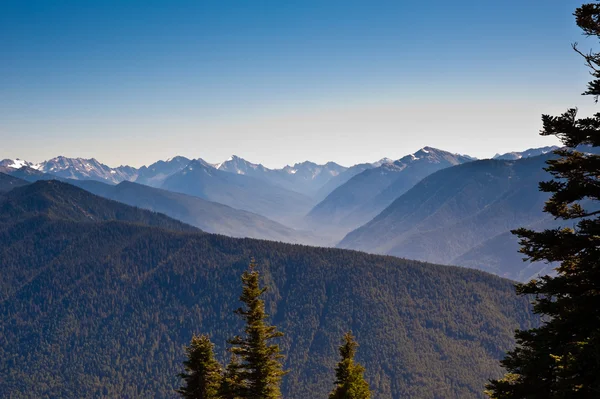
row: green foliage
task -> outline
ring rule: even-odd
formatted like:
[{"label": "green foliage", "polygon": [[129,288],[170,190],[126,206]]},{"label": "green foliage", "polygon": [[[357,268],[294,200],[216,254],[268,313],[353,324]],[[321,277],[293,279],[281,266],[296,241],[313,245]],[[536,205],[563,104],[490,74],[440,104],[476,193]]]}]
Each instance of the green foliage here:
[{"label": "green foliage", "polygon": [[[548,161],[547,171],[556,179],[540,184],[540,190],[553,194],[543,209],[558,219],[569,221],[569,227],[550,229],[540,232],[523,229],[514,231],[521,239],[521,252],[533,261],[558,262],[557,276],[545,276],[517,286],[517,292],[522,295],[535,295],[534,312],[544,316],[545,323],[538,328],[518,331],[516,335],[518,346],[501,362],[508,372],[503,379],[491,381],[488,386],[488,396],[497,399],[526,398],[562,399],[567,398],[600,398],[600,263],[600,173],[600,156],[576,150],[600,146],[600,113],[590,118],[577,119],[577,111],[572,109],[558,117],[543,115],[543,135],[556,135],[568,148],[556,152],[561,158]],[[575,13],[577,22],[586,35],[600,37],[600,5],[594,3],[582,5]],[[600,53],[583,54],[596,79],[590,83],[585,94],[599,96]]]},{"label": "green foliage", "polygon": [[280,386],[281,378],[284,374],[282,362],[283,356],[278,345],[270,343],[272,339],[283,337],[283,333],[278,331],[275,326],[270,326],[267,322],[268,316],[265,311],[265,304],[261,298],[268,288],[260,288],[259,274],[253,259],[248,270],[242,274],[243,291],[240,300],[245,304],[245,308],[238,308],[235,313],[243,318],[246,324],[244,336],[236,336],[228,342],[232,345],[230,352],[235,355],[239,356],[242,361],[239,365],[234,366],[237,370],[237,375],[242,383],[237,385],[241,397],[247,399],[276,399],[281,398]]},{"label": "green foliage", "polygon": [[241,376],[239,372],[241,368],[237,355],[233,354],[229,362],[223,375],[222,381],[219,392],[223,399],[239,399],[242,392],[242,388],[244,387],[244,383]]},{"label": "green foliage", "polygon": [[[514,344],[513,329],[526,329],[538,323],[529,310],[528,299],[516,297],[511,282],[483,272],[338,249],[309,247],[144,226],[140,223],[100,219],[84,221],[73,212],[108,207],[113,202],[91,195],[72,202],[68,220],[10,206],[11,217],[3,213],[5,203],[0,196],[0,389],[1,398],[172,398],[181,381],[177,376],[185,357],[181,348],[191,342],[194,331],[208,332],[215,345],[215,357],[223,364],[229,359],[226,341],[245,327],[234,311],[239,298],[240,278],[251,255],[261,254],[260,281],[268,288],[263,297],[271,322],[287,334],[278,342],[286,356],[284,366],[291,371],[282,381],[281,390],[286,399],[326,398],[331,390],[332,371],[339,359],[337,350],[341,333],[351,328],[361,344],[360,356],[374,399],[454,397],[483,398],[482,386],[488,378],[502,375],[498,361]],[[39,186],[39,198],[33,190],[12,197],[10,204],[47,200],[46,191]],[[122,218],[133,221],[138,210],[125,206]],[[55,214],[54,208],[66,210],[63,201],[46,207]]]},{"label": "green foliage", "polygon": [[371,397],[369,386],[363,375],[365,370],[364,367],[354,361],[354,358],[358,345],[351,332],[347,332],[344,336],[344,343],[339,350],[341,356],[341,360],[336,367],[336,377],[335,384],[336,386],[329,396],[329,399],[370,399]]},{"label": "green foliage", "polygon": [[221,366],[215,358],[213,351],[213,345],[210,341],[209,337],[205,335],[198,336],[194,335],[189,346],[186,347],[187,358],[184,362],[185,372],[179,374],[186,384],[176,391],[183,397],[190,399],[220,399],[219,391],[221,384]]}]

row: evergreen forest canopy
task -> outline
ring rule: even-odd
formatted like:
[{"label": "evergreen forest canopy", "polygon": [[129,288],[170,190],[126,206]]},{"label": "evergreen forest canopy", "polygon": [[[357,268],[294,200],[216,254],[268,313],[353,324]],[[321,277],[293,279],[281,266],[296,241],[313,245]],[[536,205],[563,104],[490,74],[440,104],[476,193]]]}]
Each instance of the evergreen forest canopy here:
[{"label": "evergreen forest canopy", "polygon": [[268,320],[285,334],[280,340],[286,374],[280,387],[285,398],[327,397],[333,389],[340,337],[351,329],[361,345],[355,360],[363,365],[373,398],[483,397],[482,387],[487,379],[502,375],[498,361],[514,343],[513,330],[537,326],[537,319],[530,313],[528,299],[515,296],[511,282],[482,272],[344,250],[318,248],[206,234],[161,215],[114,203],[63,183],[41,181],[0,196],[0,339],[0,396],[17,398],[42,397],[80,398],[89,397],[173,397],[182,383],[178,375],[183,371],[184,349],[194,334],[210,334],[216,359],[223,365],[230,361],[226,341],[240,332],[244,323],[232,312],[239,307],[240,278],[251,257],[256,256],[263,285],[269,288],[264,297]]}]

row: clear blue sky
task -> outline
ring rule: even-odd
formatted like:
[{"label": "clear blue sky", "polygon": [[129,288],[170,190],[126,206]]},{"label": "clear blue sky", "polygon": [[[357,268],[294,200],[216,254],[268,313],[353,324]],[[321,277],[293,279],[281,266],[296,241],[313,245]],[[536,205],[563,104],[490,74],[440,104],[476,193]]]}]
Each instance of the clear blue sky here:
[{"label": "clear blue sky", "polygon": [[57,155],[94,157],[112,166],[127,164],[138,166],[179,154],[218,162],[233,153],[268,166],[278,166],[306,159],[350,164],[386,157],[397,158],[426,145],[482,157],[517,149],[554,144],[552,139],[538,137],[541,113],[558,113],[571,106],[593,110],[592,99],[580,96],[589,75],[569,45],[576,40],[592,47],[581,35],[571,14],[581,2],[566,0],[345,1],[332,0],[274,1],[214,0],[178,1],[61,1],[5,1],[0,2],[0,159],[17,157],[37,162]]}]

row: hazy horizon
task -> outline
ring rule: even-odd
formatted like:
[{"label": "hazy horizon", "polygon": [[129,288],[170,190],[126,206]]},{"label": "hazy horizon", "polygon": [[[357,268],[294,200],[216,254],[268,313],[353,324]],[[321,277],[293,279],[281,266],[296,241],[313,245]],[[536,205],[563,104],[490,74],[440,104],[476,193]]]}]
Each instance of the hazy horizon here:
[{"label": "hazy horizon", "polygon": [[[213,160],[200,156],[189,156],[178,154],[166,158],[156,159],[148,163],[140,165],[136,165],[125,163],[110,164],[95,156],[88,157],[72,156],[68,156],[61,154],[46,159],[38,160],[33,160],[22,157],[0,157],[0,161],[7,159],[31,162],[37,164],[59,157],[88,159],[93,159],[112,168],[123,166],[131,166],[137,168],[150,165],[158,161],[168,161],[176,157],[181,156],[193,160],[201,159],[210,164],[215,165],[231,160],[232,157],[236,156],[254,164],[260,164],[269,169],[281,169],[287,166],[293,166],[300,163],[307,162],[311,162],[319,165],[323,165],[329,162],[333,162],[344,167],[349,167],[363,163],[372,163],[380,161],[386,158],[396,161],[403,157],[419,151],[425,147],[434,148],[445,151],[444,149],[432,146],[424,146],[397,157],[385,157],[347,164],[343,164],[330,159],[325,161],[319,162],[309,159],[305,159],[300,161],[278,165],[270,166],[258,160],[248,159],[236,154],[230,155],[227,159]],[[493,158],[496,155],[503,155],[512,152],[523,152],[530,149],[553,146],[557,144],[542,145],[544,146],[518,149],[494,154],[484,157],[476,157],[470,154],[457,152],[453,154],[470,156],[480,160]]]},{"label": "hazy horizon", "polygon": [[271,1],[248,4],[232,2],[120,2],[2,3],[0,17],[3,40],[0,47],[6,61],[0,64],[0,157],[38,162],[58,156],[94,158],[110,166],[125,164],[137,167],[178,155],[219,163],[233,154],[274,169],[307,160],[322,164],[330,160],[345,166],[389,157],[395,159],[427,146],[486,159],[500,153],[558,144],[555,139],[539,137],[541,113],[556,114],[578,105],[585,114],[594,105],[579,95],[589,76],[583,62],[569,47],[574,40],[586,44],[570,15],[579,2],[553,0],[535,5],[514,0],[489,4],[471,0],[449,3],[437,0],[427,3],[345,1],[286,3]]}]

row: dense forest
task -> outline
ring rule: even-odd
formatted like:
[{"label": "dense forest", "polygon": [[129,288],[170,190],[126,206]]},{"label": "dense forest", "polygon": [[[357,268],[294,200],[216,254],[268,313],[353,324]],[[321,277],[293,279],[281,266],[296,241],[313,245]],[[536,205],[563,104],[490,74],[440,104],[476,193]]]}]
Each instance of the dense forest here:
[{"label": "dense forest", "polygon": [[478,271],[336,249],[317,248],[206,234],[163,216],[106,200],[63,183],[41,181],[32,185],[15,189],[0,199],[0,273],[0,396],[13,398],[46,397],[173,397],[179,384],[185,347],[195,333],[208,333],[215,344],[215,354],[223,365],[228,359],[225,341],[240,330],[241,322],[232,311],[239,307],[240,277],[252,256],[256,258],[263,282],[269,289],[264,298],[271,320],[285,335],[280,342],[289,374],[283,378],[282,389],[285,398],[327,397],[332,387],[340,337],[351,329],[361,346],[356,359],[367,368],[365,374],[375,398],[418,398],[481,397],[486,380],[502,375],[498,361],[514,343],[513,330],[537,325],[526,299],[515,296],[512,282]]}]

